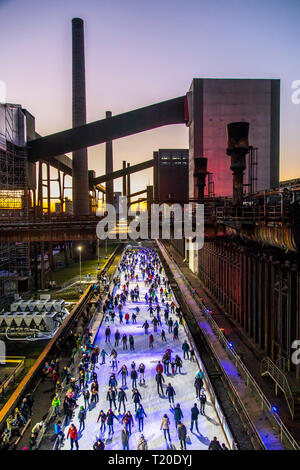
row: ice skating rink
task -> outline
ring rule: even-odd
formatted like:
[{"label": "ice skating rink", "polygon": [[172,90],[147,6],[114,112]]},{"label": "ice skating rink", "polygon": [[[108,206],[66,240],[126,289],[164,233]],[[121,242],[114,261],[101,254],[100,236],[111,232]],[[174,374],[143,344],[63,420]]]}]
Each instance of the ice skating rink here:
[{"label": "ice skating rink", "polygon": [[[162,360],[163,355],[167,348],[172,349],[172,361],[177,353],[183,361],[183,366],[180,374],[170,375],[163,374],[165,381],[163,386],[164,390],[170,382],[176,391],[175,404],[179,403],[184,416],[182,420],[187,429],[187,450],[206,450],[212,438],[216,435],[220,443],[226,442],[208,394],[205,410],[205,415],[198,415],[199,432],[194,429],[190,432],[191,418],[191,408],[196,402],[200,410],[199,400],[197,400],[194,385],[194,379],[199,369],[196,362],[183,359],[182,343],[187,339],[183,325],[179,326],[179,339],[174,341],[172,333],[168,334],[168,327],[164,321],[164,310],[163,305],[160,313],[163,327],[158,326],[157,333],[154,333],[149,311],[144,296],[148,289],[143,282],[140,271],[136,269],[139,278],[138,282],[130,282],[129,291],[138,284],[140,291],[140,301],[132,303],[129,296],[123,311],[130,313],[130,324],[120,324],[117,308],[114,322],[103,323],[94,342],[101,350],[105,349],[108,354],[105,365],[101,365],[101,356],[96,369],[99,386],[99,402],[90,404],[85,423],[85,429],[78,434],[79,450],[91,450],[95,441],[100,437],[104,441],[106,450],[122,450],[121,435],[123,426],[114,419],[114,433],[112,437],[108,437],[108,426],[104,434],[100,434],[100,423],[96,422],[101,409],[106,413],[109,408],[109,403],[106,399],[108,383],[112,369],[109,355],[114,346],[116,328],[122,334],[133,334],[135,343],[135,351],[127,350],[123,351],[123,345],[121,339],[118,348],[118,371],[124,363],[128,369],[127,385],[124,389],[127,395],[126,410],[130,410],[134,419],[134,425],[129,442],[129,449],[136,450],[141,434],[138,429],[138,423],[135,417],[135,408],[132,398],[132,392],[130,374],[132,361],[136,362],[136,370],[141,362],[145,364],[145,385],[139,386],[139,377],[137,383],[138,389],[142,397],[142,404],[147,415],[144,419],[144,436],[147,441],[149,450],[181,449],[175,425],[173,411],[166,396],[160,397],[157,392],[157,387],[155,379],[157,362]],[[166,413],[170,420],[170,432],[172,443],[172,447],[166,442],[160,428],[162,417]],[[74,423],[79,430],[78,410],[84,402],[81,392],[77,402],[79,406],[75,410]],[[111,329],[111,343],[105,343],[105,329],[108,323]],[[136,324],[132,324],[131,315],[137,305],[140,309]],[[153,349],[149,349],[149,333],[154,334],[154,345]],[[148,336],[142,326],[146,319],[150,325]],[[70,449],[70,442],[66,438],[61,449],[66,450]],[[165,332],[167,341],[163,342],[160,336],[162,327]],[[122,384],[121,374],[116,374],[119,389]],[[124,414],[119,414],[117,409],[112,411],[121,419]],[[122,273],[121,278],[121,286],[126,282]],[[176,315],[169,315],[175,321]],[[67,436],[68,427],[64,430]]]}]

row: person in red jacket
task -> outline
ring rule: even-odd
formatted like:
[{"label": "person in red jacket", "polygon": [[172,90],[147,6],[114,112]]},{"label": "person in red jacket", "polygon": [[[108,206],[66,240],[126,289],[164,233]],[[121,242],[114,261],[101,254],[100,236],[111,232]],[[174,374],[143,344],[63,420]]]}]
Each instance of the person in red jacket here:
[{"label": "person in red jacket", "polygon": [[153,348],[154,338],[152,334],[150,334],[149,339],[149,346],[152,350]]},{"label": "person in red jacket", "polygon": [[156,367],[156,372],[159,373],[163,373],[163,367],[160,361],[158,361],[158,363]]},{"label": "person in red jacket", "polygon": [[73,450],[73,448],[74,442],[77,450],[79,449],[78,440],[78,438],[76,426],[72,423],[69,428],[67,436],[68,439],[70,436],[71,450]]}]

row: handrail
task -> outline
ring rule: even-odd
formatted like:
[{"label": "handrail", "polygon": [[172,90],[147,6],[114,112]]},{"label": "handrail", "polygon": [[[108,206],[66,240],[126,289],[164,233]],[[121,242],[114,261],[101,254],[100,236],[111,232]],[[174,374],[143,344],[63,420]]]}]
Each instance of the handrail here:
[{"label": "handrail", "polygon": [[[269,374],[271,378],[275,381],[276,389],[278,385],[284,393],[292,418],[294,420],[295,406],[294,397],[288,381],[286,375],[278,367],[269,357],[265,357],[261,362],[261,375],[263,376]],[[277,389],[276,392],[277,395]]]}]

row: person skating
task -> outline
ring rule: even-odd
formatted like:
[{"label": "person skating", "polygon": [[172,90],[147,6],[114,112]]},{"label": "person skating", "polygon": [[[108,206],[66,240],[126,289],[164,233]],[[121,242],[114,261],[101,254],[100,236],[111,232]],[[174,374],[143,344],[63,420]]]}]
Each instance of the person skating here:
[{"label": "person skating", "polygon": [[120,413],[122,403],[123,405],[124,413],[126,412],[126,408],[125,401],[127,401],[127,397],[125,391],[121,388],[120,387],[118,394],[118,399],[119,405],[118,412]]},{"label": "person skating", "polygon": [[99,439],[94,443],[93,447],[93,450],[103,450],[105,449],[105,445],[103,441],[100,439]]},{"label": "person skating", "polygon": [[200,377],[200,376],[197,375],[195,380],[194,385],[196,392],[196,398],[200,398],[201,388],[202,390],[203,385],[203,381]]},{"label": "person skating", "polygon": [[198,425],[198,417],[200,413],[196,403],[195,403],[193,407],[191,409],[191,427],[190,429],[192,433],[193,431],[193,427],[195,423],[196,430],[199,432]]},{"label": "person skating", "polygon": [[162,383],[166,382],[165,381],[163,376],[162,373],[157,373],[155,377],[155,378],[157,385],[157,392],[160,396],[160,391],[161,389],[161,394],[164,394],[163,389]]},{"label": "person skating", "polygon": [[133,351],[134,349],[134,339],[132,335],[129,335],[129,339],[130,351]]},{"label": "person skating", "polygon": [[147,416],[142,405],[140,404],[136,412],[136,417],[138,420],[139,428],[139,432],[142,432],[144,427],[144,417],[148,417]]},{"label": "person skating", "polygon": [[163,373],[163,367],[160,361],[158,361],[158,363],[156,367],[156,372],[159,373]]},{"label": "person skating", "polygon": [[145,370],[145,365],[142,363],[141,363],[138,368],[138,371],[140,375],[140,379],[139,384],[141,385],[145,384],[145,380],[144,376]]},{"label": "person skating", "polygon": [[225,444],[226,443],[222,443],[222,447],[221,445],[222,449],[223,450],[229,450]]},{"label": "person skating", "polygon": [[115,418],[118,422],[119,421],[117,417],[113,412],[111,408],[108,410],[107,417],[107,423],[109,430],[109,435],[112,434],[114,434],[114,431],[113,422]]},{"label": "person skating", "polygon": [[107,353],[103,348],[100,354],[102,359],[102,364],[105,364],[105,357],[107,354]]},{"label": "person skating", "polygon": [[81,406],[78,414],[79,424],[80,422],[79,431],[81,431],[85,428],[85,424],[86,412],[83,406]]},{"label": "person skating", "polygon": [[110,342],[111,331],[109,326],[108,325],[105,331],[105,340],[106,344],[107,342],[111,343]]},{"label": "person skating", "polygon": [[116,400],[116,391],[112,388],[110,387],[108,390],[106,398],[107,401],[109,401],[110,410],[112,408],[112,404],[114,405],[115,409],[117,409]]},{"label": "person skating", "polygon": [[211,441],[209,445],[208,450],[222,450],[222,448],[219,441],[218,441],[216,436],[215,436],[212,441]]},{"label": "person skating", "polygon": [[115,347],[119,346],[120,334],[118,330],[116,330],[115,335]]},{"label": "person skating", "polygon": [[182,360],[181,359],[177,354],[175,358],[176,374],[179,369],[179,373],[181,373],[182,364]]},{"label": "person skating", "polygon": [[128,349],[127,342],[127,335],[125,334],[123,334],[122,339],[123,346],[123,350],[127,350]]},{"label": "person skating", "polygon": [[165,332],[163,329],[161,332],[161,337],[162,341],[166,341],[164,342],[168,341],[166,339]]},{"label": "person skating", "polygon": [[140,439],[137,446],[137,450],[148,450],[148,446],[147,442],[144,437],[144,435],[141,435]]},{"label": "person skating", "polygon": [[179,404],[176,404],[174,411],[174,415],[175,425],[177,429],[178,424],[181,420],[183,418],[183,414]]},{"label": "person skating", "polygon": [[166,393],[165,393],[169,400],[170,406],[171,406],[173,402],[173,406],[174,404],[174,397],[176,394],[174,389],[172,385],[170,384],[172,383],[169,383],[166,390]]},{"label": "person skating", "polygon": [[200,413],[203,415],[205,415],[205,405],[207,400],[206,396],[204,392],[202,392],[200,396]]},{"label": "person skating", "polygon": [[138,375],[136,370],[135,369],[131,371],[132,388],[134,390],[137,386],[137,381]]},{"label": "person skating", "polygon": [[122,419],[121,418],[121,423],[124,424],[126,429],[129,433],[130,436],[131,434],[131,429],[134,425],[134,421],[130,411],[127,411],[124,415]]},{"label": "person skating", "polygon": [[170,429],[169,431],[170,421],[167,415],[168,414],[163,414],[165,415],[163,416],[160,429],[163,430],[165,440],[167,441],[167,436],[171,444]]},{"label": "person skating", "polygon": [[140,402],[142,398],[140,393],[137,388],[133,391],[132,398],[135,405],[135,413],[137,410],[137,408],[140,403]]},{"label": "person skating", "polygon": [[186,450],[186,443],[187,431],[185,425],[179,421],[178,424],[177,433],[178,431],[178,437],[180,442],[181,448],[181,450]]},{"label": "person skating", "polygon": [[118,384],[117,380],[114,373],[110,375],[109,384],[108,383],[109,387],[116,389],[116,388]]},{"label": "person skating", "polygon": [[153,335],[151,334],[150,333],[149,340],[149,345],[150,349],[153,349],[154,339]]},{"label": "person skating", "polygon": [[149,326],[149,322],[148,324],[147,319],[142,326],[144,328],[145,332],[145,334],[148,334]]},{"label": "person skating", "polygon": [[128,377],[128,371],[126,366],[124,363],[118,373],[119,375],[121,372],[122,382],[122,386],[126,386],[125,387],[127,386],[126,379],[127,375]]},{"label": "person skating", "polygon": [[106,424],[107,416],[102,409],[100,412],[97,419],[97,423],[98,423],[100,419],[101,421],[100,431],[102,434],[105,433],[106,428]]},{"label": "person skating", "polygon": [[121,438],[123,450],[129,450],[129,439],[130,435],[128,431],[125,426],[124,427],[121,433]]},{"label": "person skating", "polygon": [[185,340],[182,346],[183,354],[183,359],[189,359],[189,352],[190,348],[189,345],[186,340]]},{"label": "person skating", "polygon": [[71,449],[69,450],[73,450],[73,445],[75,444],[76,449],[79,450],[78,439],[77,429],[75,425],[72,423],[69,428],[67,435],[67,440],[70,436],[70,441]]}]

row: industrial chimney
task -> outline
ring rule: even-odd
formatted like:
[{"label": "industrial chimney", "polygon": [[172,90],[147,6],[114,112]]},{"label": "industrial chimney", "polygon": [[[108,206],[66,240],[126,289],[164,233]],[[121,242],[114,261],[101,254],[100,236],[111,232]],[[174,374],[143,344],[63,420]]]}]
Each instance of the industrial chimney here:
[{"label": "industrial chimney", "polygon": [[230,168],[233,173],[233,189],[232,204],[235,206],[243,204],[243,177],[246,166],[245,156],[249,151],[248,137],[249,133],[249,123],[245,122],[235,122],[227,125],[227,155],[231,156],[231,164]]},{"label": "industrial chimney", "polygon": [[[86,124],[86,100],[85,77],[85,65],[84,42],[84,24],[82,19],[73,17],[72,22],[72,123],[73,127],[81,126]],[[87,148],[73,151],[73,172],[72,183],[73,215],[89,215],[89,192],[88,169],[88,161]]]}]

